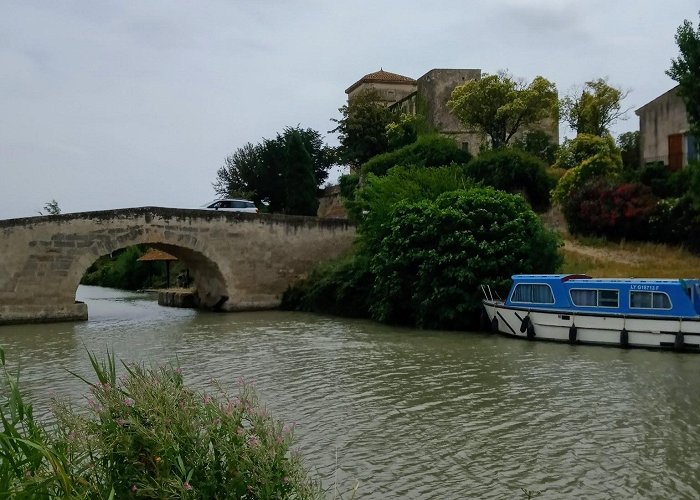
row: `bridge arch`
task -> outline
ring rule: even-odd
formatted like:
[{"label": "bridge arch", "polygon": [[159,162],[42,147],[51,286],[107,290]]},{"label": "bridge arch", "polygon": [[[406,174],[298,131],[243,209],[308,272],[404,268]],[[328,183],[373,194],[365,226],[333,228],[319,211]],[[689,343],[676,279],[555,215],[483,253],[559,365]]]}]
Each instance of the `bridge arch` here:
[{"label": "bridge arch", "polygon": [[282,293],[292,283],[307,273],[320,261],[337,257],[349,249],[354,237],[354,227],[344,220],[326,220],[317,218],[145,207],[99,212],[93,212],[0,221],[0,254],[6,257],[0,264],[0,323],[87,319],[87,306],[75,302],[75,292],[84,273],[101,256],[136,244],[144,244],[164,250],[181,260],[191,269],[200,306],[205,308],[217,305],[228,311],[274,308],[279,305]]}]

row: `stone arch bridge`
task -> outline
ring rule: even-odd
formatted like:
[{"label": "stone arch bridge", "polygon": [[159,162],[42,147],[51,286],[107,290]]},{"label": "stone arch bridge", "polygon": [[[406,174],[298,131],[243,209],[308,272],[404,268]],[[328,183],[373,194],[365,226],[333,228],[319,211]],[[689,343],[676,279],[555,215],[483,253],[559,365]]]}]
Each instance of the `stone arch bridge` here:
[{"label": "stone arch bridge", "polygon": [[76,302],[75,293],[85,271],[100,257],[116,250],[138,244],[146,244],[174,255],[188,266],[196,289],[196,302],[203,308],[216,308],[228,311],[277,308],[287,287],[305,275],[320,261],[336,258],[349,250],[356,230],[348,221],[310,217],[145,207],[5,220],[0,220],[0,323],[86,320],[88,315],[87,304]]}]

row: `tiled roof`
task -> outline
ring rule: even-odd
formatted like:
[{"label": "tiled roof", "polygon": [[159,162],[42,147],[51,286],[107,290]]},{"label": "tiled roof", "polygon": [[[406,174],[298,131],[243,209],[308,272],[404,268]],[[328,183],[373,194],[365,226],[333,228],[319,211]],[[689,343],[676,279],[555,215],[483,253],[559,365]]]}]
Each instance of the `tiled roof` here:
[{"label": "tiled roof", "polygon": [[137,261],[160,261],[177,260],[177,258],[163,251],[151,248],[145,253],[145,254],[137,259]]},{"label": "tiled roof", "polygon": [[412,78],[398,74],[385,71],[381,68],[380,70],[366,75],[356,82],[345,91],[348,94],[364,83],[385,83],[415,85],[417,81]]}]

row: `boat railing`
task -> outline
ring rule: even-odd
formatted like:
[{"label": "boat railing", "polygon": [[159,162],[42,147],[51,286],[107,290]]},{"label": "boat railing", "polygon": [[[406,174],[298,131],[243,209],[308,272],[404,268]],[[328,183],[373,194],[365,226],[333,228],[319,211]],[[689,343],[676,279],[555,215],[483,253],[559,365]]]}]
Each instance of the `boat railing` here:
[{"label": "boat railing", "polygon": [[497,301],[502,301],[502,300],[497,291],[491,289],[490,285],[483,285],[482,283],[481,287],[482,293],[485,299],[490,301],[499,300]]}]

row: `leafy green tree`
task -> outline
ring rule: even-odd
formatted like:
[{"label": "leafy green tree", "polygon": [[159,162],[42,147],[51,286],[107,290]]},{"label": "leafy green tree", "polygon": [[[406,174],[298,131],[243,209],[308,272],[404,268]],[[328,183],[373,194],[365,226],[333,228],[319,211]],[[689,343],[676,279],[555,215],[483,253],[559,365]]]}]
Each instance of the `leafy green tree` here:
[{"label": "leafy green tree", "polygon": [[547,273],[556,271],[561,261],[558,251],[559,241],[556,235],[549,231],[521,197],[486,188],[474,188],[444,193],[435,200],[398,203],[386,222],[389,232],[380,242],[371,262],[372,270],[376,277],[372,292],[372,316],[380,321],[413,325],[426,328],[442,328],[459,329],[473,327],[481,307],[480,284],[489,284],[498,288],[506,288],[512,273]]},{"label": "leafy green tree", "polygon": [[504,71],[497,74],[485,76],[479,80],[470,80],[454,89],[448,104],[457,117],[466,128],[476,128],[490,137],[492,147],[496,149],[507,144],[518,131],[547,118],[556,119],[558,102],[556,88],[553,83],[538,75],[528,86],[524,81],[515,79]]},{"label": "leafy green tree", "polygon": [[556,158],[556,155],[559,148],[558,143],[553,141],[550,135],[542,131],[537,130],[527,133],[521,138],[517,138],[513,140],[513,147],[530,154],[545,162],[548,166],[553,164]]},{"label": "leafy green tree", "polygon": [[583,161],[577,166],[569,170],[561,177],[552,193],[552,200],[558,203],[563,204],[576,193],[582,190],[585,184],[594,180],[608,180],[612,182],[619,180],[622,172],[621,167],[621,163],[616,162],[607,155],[602,153],[599,153]]},{"label": "leafy green tree", "polygon": [[[311,160],[312,172],[315,183],[313,191],[315,197],[317,189],[327,180],[328,171],[336,162],[335,150],[329,146],[325,145],[319,132],[309,128],[287,127],[282,134],[277,134],[276,139],[264,139],[258,144],[249,143],[240,148],[226,158],[224,164],[217,172],[217,178],[213,185],[216,193],[222,196],[250,198],[259,206],[264,203],[271,212],[287,211],[287,197],[289,193],[287,186],[288,170],[291,164],[287,156],[292,150],[288,147],[291,140],[300,141]],[[297,174],[293,174],[294,182],[298,181]],[[307,183],[303,183],[306,189],[311,190]]]},{"label": "leafy green tree", "polygon": [[557,154],[557,159],[554,166],[558,168],[570,169],[576,167],[586,160],[600,154],[609,158],[611,162],[622,168],[622,158],[619,149],[616,147],[615,142],[611,135],[599,136],[583,133],[578,135],[573,139],[566,139],[560,148]]},{"label": "leafy green tree", "polygon": [[576,91],[561,100],[560,105],[563,120],[574,130],[579,134],[583,133],[592,135],[603,136],[608,134],[610,125],[621,119],[625,119],[628,109],[622,110],[621,102],[626,98],[629,92],[610,85],[606,79],[600,78],[586,82],[583,90]]},{"label": "leafy green tree", "polygon": [[554,187],[555,181],[546,173],[546,164],[534,156],[516,149],[506,148],[504,149],[484,152],[465,166],[465,173],[476,182],[481,182],[497,189],[513,193],[523,193],[533,208],[541,213],[550,207],[550,190]]},{"label": "leafy green tree", "polygon": [[383,104],[377,91],[373,89],[368,89],[355,96],[345,105],[338,109],[343,118],[331,120],[339,125],[330,132],[338,134],[340,145],[338,149],[339,159],[357,170],[361,165],[374,156],[385,152],[389,150],[387,134],[387,126],[394,121],[395,114]]},{"label": "leafy green tree", "polygon": [[287,162],[285,180],[285,212],[294,215],[316,215],[319,203],[317,195],[317,185],[314,176],[312,158],[305,148],[300,131],[292,131],[287,138],[285,157]]},{"label": "leafy green tree", "polygon": [[625,132],[619,136],[616,141],[621,153],[623,168],[628,171],[634,171],[639,169],[641,156],[640,149],[640,135],[639,131]]},{"label": "leafy green tree", "polygon": [[685,102],[689,122],[693,134],[696,138],[700,138],[700,22],[695,30],[690,20],[684,20],[683,24],[677,29],[675,39],[680,51],[678,58],[672,60],[671,68],[665,73],[679,84],[679,94]]},{"label": "leafy green tree", "polygon": [[420,122],[423,119],[417,115],[410,115],[403,112],[398,118],[387,125],[386,132],[389,150],[395,150],[411,144],[417,140],[419,132]]},{"label": "leafy green tree", "polygon": [[471,160],[471,156],[468,151],[462,149],[452,138],[437,134],[420,136],[417,141],[402,148],[373,157],[362,166],[362,173],[366,175],[370,173],[381,176],[386,174],[389,169],[397,165],[431,167],[448,165],[452,163],[465,164]]}]

